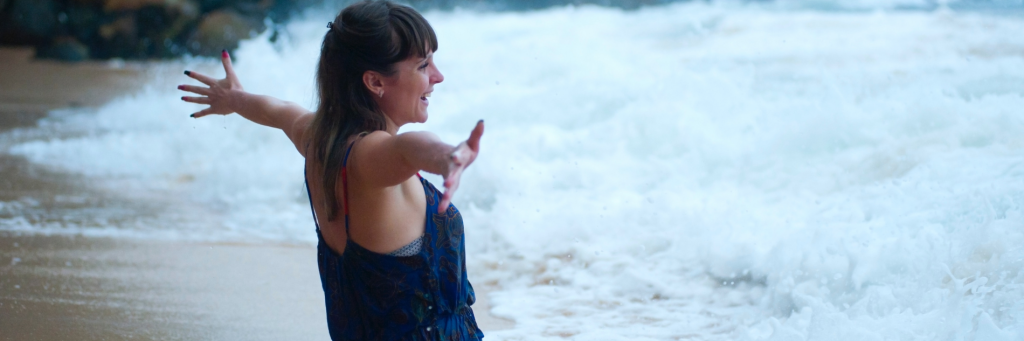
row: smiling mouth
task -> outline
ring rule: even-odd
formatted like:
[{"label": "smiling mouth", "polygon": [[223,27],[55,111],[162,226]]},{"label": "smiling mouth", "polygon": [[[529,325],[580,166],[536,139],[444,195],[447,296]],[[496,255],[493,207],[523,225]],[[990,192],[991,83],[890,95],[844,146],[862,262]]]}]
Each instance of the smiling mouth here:
[{"label": "smiling mouth", "polygon": [[431,93],[427,93],[419,99],[421,99],[421,101],[427,102],[429,97],[431,96]]}]

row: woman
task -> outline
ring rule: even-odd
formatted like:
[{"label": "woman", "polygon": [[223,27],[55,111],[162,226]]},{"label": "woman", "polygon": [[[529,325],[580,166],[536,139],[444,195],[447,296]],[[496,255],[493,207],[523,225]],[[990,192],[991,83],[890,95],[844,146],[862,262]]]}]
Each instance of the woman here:
[{"label": "woman", "polygon": [[[476,159],[484,121],[479,121],[467,140],[455,147],[444,143],[428,132],[396,133],[404,124],[425,121],[432,87],[444,79],[431,59],[438,43],[432,27],[413,9],[386,1],[363,1],[345,8],[328,27],[323,42],[316,78],[320,101],[316,113],[309,113],[298,105],[244,92],[233,71],[227,51],[221,55],[227,77],[219,81],[193,71],[184,73],[208,86],[179,85],[179,89],[201,95],[181,98],[188,102],[210,105],[192,117],[237,113],[253,122],[283,130],[305,158],[307,188],[319,239],[318,258],[331,338],[337,340],[478,340],[483,337],[470,306],[475,302],[474,291],[466,277],[462,218],[456,208],[449,203],[463,171]],[[417,174],[420,170],[444,176],[444,194]]]}]

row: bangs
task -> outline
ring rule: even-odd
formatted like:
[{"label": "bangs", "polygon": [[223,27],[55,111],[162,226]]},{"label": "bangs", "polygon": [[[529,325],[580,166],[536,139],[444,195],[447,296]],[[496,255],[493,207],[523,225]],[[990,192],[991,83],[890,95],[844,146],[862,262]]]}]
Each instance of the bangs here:
[{"label": "bangs", "polygon": [[406,6],[398,5],[391,9],[390,22],[394,39],[398,49],[394,55],[396,62],[410,57],[414,55],[421,58],[425,58],[428,53],[437,50],[438,44],[436,36],[434,31],[428,22],[417,12],[413,9]]}]

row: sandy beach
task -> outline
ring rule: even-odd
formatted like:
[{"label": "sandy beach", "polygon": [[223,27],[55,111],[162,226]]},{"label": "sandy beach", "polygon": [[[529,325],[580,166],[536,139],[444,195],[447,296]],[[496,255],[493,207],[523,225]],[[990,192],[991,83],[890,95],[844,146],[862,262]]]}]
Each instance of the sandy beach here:
[{"label": "sandy beach", "polygon": [[[316,266],[316,249],[308,245],[203,243],[39,234],[8,230],[0,231],[0,340],[329,340],[324,314],[323,297]],[[101,62],[74,64],[31,60],[31,49],[0,49],[0,128],[0,132],[33,125],[51,110],[68,107],[94,107],[138,90],[155,73],[177,71]],[[119,205],[102,199],[68,202],[60,197],[80,190],[80,186],[63,174],[49,171],[18,157],[0,153],[0,198],[6,201],[27,198],[41,202],[41,210],[60,211],[70,205]],[[484,332],[512,327],[511,321],[494,318],[489,313],[487,288],[480,284],[474,309]],[[28,211],[18,212],[32,222],[40,216]]]},{"label": "sandy beach", "polygon": [[309,247],[155,242],[61,236],[17,235],[3,232],[0,236],[0,255],[4,264],[0,270],[0,329],[5,340],[127,340],[148,339],[171,340],[328,340],[315,259],[315,249]]}]

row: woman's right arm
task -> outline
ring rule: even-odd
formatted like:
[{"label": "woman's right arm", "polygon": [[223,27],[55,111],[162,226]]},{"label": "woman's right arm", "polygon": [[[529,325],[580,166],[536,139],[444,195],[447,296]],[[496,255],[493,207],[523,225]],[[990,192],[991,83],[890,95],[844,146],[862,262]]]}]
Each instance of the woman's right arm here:
[{"label": "woman's right arm", "polygon": [[[305,158],[306,132],[315,114],[292,102],[285,101],[269,96],[252,94],[239,90],[229,92],[228,99],[233,103],[229,106],[241,116],[255,123],[270,127],[282,129],[298,150]],[[195,119],[213,113],[205,114],[195,114]]]},{"label": "woman's right arm", "polygon": [[229,56],[226,51],[222,53],[222,60],[226,74],[224,79],[216,80],[196,72],[185,71],[186,75],[203,83],[209,87],[182,85],[177,89],[201,95],[201,97],[191,96],[182,97],[183,101],[211,106],[191,115],[194,119],[213,114],[227,115],[233,113],[237,113],[241,116],[255,123],[283,130],[301,154],[305,157],[306,133],[307,129],[314,115],[304,108],[294,103],[280,100],[269,96],[252,94],[244,91],[233,70]]}]

